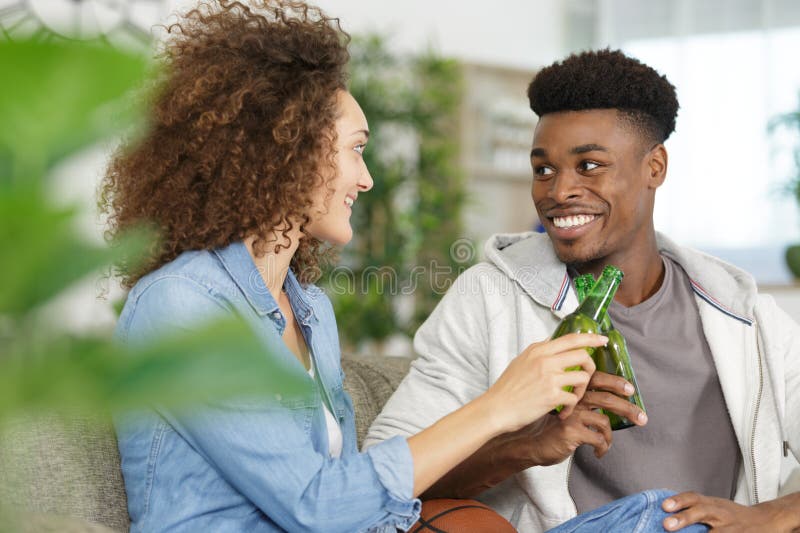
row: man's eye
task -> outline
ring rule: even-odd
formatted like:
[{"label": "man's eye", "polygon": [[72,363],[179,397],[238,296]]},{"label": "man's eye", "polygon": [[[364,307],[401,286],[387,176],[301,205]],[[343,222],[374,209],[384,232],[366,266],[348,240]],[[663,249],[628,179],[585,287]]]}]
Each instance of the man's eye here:
[{"label": "man's eye", "polygon": [[536,175],[541,176],[548,176],[554,174],[554,170],[550,167],[546,166],[537,166],[534,171]]},{"label": "man's eye", "polygon": [[366,146],[367,145],[362,143],[357,145],[353,148],[357,153],[362,154],[363,154],[364,151]]},{"label": "man's eye", "polygon": [[600,167],[601,166],[597,163],[590,161],[584,161],[579,164],[581,170],[586,171],[591,171],[596,169]]}]

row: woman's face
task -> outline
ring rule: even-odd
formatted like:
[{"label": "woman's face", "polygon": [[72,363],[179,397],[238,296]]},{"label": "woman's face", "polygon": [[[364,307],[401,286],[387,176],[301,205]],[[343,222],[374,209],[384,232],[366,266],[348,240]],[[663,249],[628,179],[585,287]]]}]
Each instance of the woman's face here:
[{"label": "woman's face", "polygon": [[353,233],[350,221],[353,205],[357,200],[359,193],[368,191],[373,187],[373,182],[362,156],[369,134],[367,120],[359,105],[350,93],[342,90],[337,95],[338,118],[335,123],[337,139],[335,145],[335,176],[324,186],[319,188],[314,195],[314,203],[307,228],[308,233],[315,238],[336,245],[344,245],[352,239]]}]

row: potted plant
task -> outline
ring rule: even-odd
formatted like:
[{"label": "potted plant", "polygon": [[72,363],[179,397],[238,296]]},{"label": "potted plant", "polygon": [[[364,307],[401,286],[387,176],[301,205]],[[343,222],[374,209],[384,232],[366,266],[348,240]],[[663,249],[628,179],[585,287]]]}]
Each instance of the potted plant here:
[{"label": "potted plant", "polygon": [[387,341],[394,337],[410,338],[422,321],[432,312],[442,293],[474,259],[472,250],[455,257],[453,248],[463,243],[462,213],[467,201],[463,174],[459,167],[457,132],[461,97],[461,68],[458,62],[432,53],[404,56],[392,52],[380,36],[370,35],[354,39],[351,48],[351,91],[369,119],[371,133],[369,147],[363,155],[376,182],[373,190],[359,199],[359,209],[353,214],[354,240],[343,252],[343,265],[334,269],[326,277],[345,351],[383,353]]},{"label": "potted plant", "polygon": [[[800,207],[800,142],[796,142],[793,148],[794,170],[794,174],[785,185],[783,190],[794,197]],[[775,132],[773,131],[779,128],[787,129],[800,135],[800,109],[779,116],[774,119],[770,125],[770,131]],[[786,264],[796,279],[800,279],[800,242],[787,247],[785,254]]]}]

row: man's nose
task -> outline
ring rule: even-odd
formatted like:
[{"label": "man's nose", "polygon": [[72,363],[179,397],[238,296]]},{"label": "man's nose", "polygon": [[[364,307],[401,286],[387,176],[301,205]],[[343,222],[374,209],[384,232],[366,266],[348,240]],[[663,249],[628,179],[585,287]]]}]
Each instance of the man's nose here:
[{"label": "man's nose", "polygon": [[551,185],[548,196],[558,203],[565,203],[569,200],[580,196],[580,186],[579,177],[572,171],[561,171],[551,181]]}]

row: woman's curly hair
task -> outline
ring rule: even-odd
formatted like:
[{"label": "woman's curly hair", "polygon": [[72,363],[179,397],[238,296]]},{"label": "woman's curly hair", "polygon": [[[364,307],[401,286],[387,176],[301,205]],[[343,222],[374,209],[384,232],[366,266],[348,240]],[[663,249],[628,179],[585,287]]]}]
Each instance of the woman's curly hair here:
[{"label": "woman's curly hair", "polygon": [[145,261],[122,260],[117,266],[124,285],[130,288],[138,279],[189,250],[218,248],[255,234],[254,250],[259,255],[265,253],[268,241],[286,242],[287,232],[299,225],[304,234],[291,264],[301,283],[313,282],[331,251],[304,231],[315,190],[326,185],[334,165],[336,91],[345,88],[349,38],[335,19],[301,2],[266,0],[249,2],[249,6],[233,1],[202,2],[167,29],[170,36],[162,53],[163,73],[152,93],[151,114],[143,136],[122,146],[112,159],[101,187],[100,206],[110,216],[107,238],[113,241],[128,229],[141,225],[155,226],[159,239]]}]

